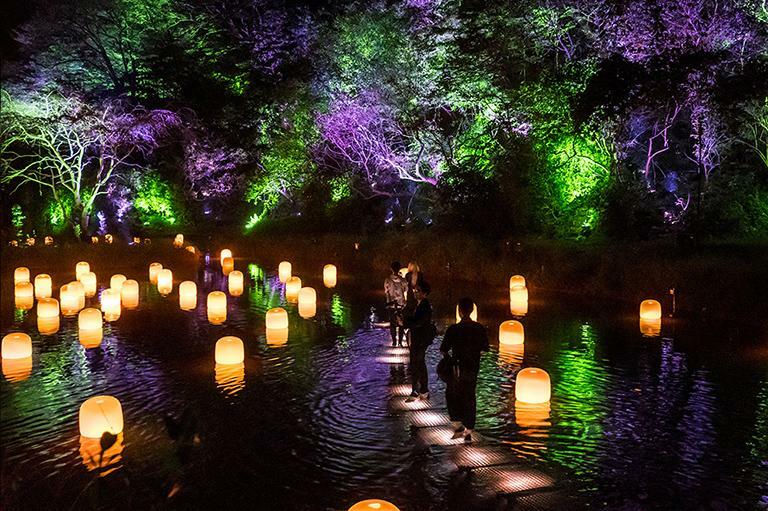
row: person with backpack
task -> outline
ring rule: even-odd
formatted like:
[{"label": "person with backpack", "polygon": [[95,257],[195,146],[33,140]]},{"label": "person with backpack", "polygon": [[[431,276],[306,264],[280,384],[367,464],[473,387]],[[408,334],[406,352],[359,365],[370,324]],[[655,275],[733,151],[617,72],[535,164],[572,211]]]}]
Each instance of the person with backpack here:
[{"label": "person with backpack", "polygon": [[384,282],[384,289],[387,309],[389,318],[392,347],[403,346],[404,328],[402,325],[402,311],[406,303],[406,295],[408,288],[405,278],[400,275],[400,263],[396,261],[391,263],[391,273]]},{"label": "person with backpack", "polygon": [[404,326],[410,329],[411,342],[410,349],[410,362],[409,366],[411,374],[412,392],[405,402],[413,402],[418,399],[429,400],[428,372],[426,365],[426,351],[433,341],[437,331],[432,321],[432,306],[427,298],[431,290],[431,286],[427,282],[422,280],[412,289],[417,303],[412,315],[404,317]]},{"label": "person with backpack", "polygon": [[489,350],[489,342],[485,327],[470,318],[475,304],[471,298],[461,298],[458,303],[460,321],[447,329],[440,347],[445,359],[439,364],[447,368],[440,371],[441,376],[446,382],[446,398],[450,419],[455,429],[453,439],[464,437],[465,442],[471,442],[476,420],[476,388],[480,365],[481,352]]}]

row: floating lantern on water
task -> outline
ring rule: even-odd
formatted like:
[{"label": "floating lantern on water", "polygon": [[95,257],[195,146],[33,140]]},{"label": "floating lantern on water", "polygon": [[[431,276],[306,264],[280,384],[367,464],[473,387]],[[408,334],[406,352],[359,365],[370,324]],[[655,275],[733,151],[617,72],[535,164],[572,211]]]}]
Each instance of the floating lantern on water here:
[{"label": "floating lantern on water", "polygon": [[515,287],[520,286],[524,287],[526,286],[526,282],[525,278],[521,275],[515,275],[511,277],[510,276],[509,284],[509,288],[511,289]]},{"label": "floating lantern on water", "polygon": [[33,307],[34,301],[34,286],[29,282],[20,282],[14,285],[14,295],[15,307],[20,310],[29,310]]},{"label": "floating lantern on water", "polygon": [[78,314],[78,329],[79,339],[82,345],[87,348],[97,347],[101,342],[103,335],[102,322],[102,314],[100,310],[93,308],[85,308]]},{"label": "floating lantern on water", "polygon": [[99,243],[99,239],[98,236],[92,236],[91,239],[92,244],[97,244]]},{"label": "floating lantern on water", "polygon": [[298,299],[298,295],[302,285],[301,278],[293,276],[286,281],[285,288],[286,299],[290,302],[296,302]]},{"label": "floating lantern on water", "polygon": [[139,283],[135,280],[129,279],[124,281],[121,287],[120,293],[122,306],[128,309],[133,309],[139,306]]},{"label": "floating lantern on water", "polygon": [[518,345],[499,343],[499,359],[504,362],[510,364],[522,364],[524,356],[524,344],[516,344]]},{"label": "floating lantern on water", "polygon": [[243,291],[244,283],[244,277],[242,272],[238,271],[231,271],[228,276],[228,288],[230,295],[234,296],[238,296],[242,295]]},{"label": "floating lantern on water", "polygon": [[107,321],[116,321],[121,316],[121,294],[116,290],[109,288],[102,291],[101,296],[101,309],[104,314],[104,319]]},{"label": "floating lantern on water", "polygon": [[551,394],[551,389],[550,378],[547,372],[538,368],[525,368],[518,372],[515,385],[515,396],[516,400],[522,403],[537,404],[546,403],[550,400]]},{"label": "floating lantern on water", "polygon": [[196,253],[196,250],[194,246],[189,245],[189,246],[186,247],[186,250],[191,253],[194,254]]},{"label": "floating lantern on water", "polygon": [[60,306],[62,315],[67,316],[71,316],[75,314],[80,310],[79,303],[79,296],[76,289],[70,283],[63,285],[60,289]]},{"label": "floating lantern on water", "polygon": [[90,267],[89,263],[84,261],[81,261],[76,264],[76,279],[79,280],[83,274],[90,272]]},{"label": "floating lantern on water", "polygon": [[157,284],[157,276],[159,272],[163,269],[163,265],[160,263],[154,262],[149,265],[149,279],[152,284]]},{"label": "floating lantern on water", "polygon": [[226,294],[220,291],[214,291],[209,293],[207,299],[207,313],[208,319],[211,324],[221,324],[225,322],[227,317],[227,301]]},{"label": "floating lantern on water", "polygon": [[50,298],[52,295],[52,281],[50,275],[46,274],[39,274],[34,278],[35,298],[37,299],[46,298]]},{"label": "floating lantern on water", "polygon": [[99,470],[98,476],[103,478],[119,468],[118,465],[122,458],[122,454],[124,447],[124,438],[123,433],[119,433],[113,445],[102,451],[101,440],[96,438],[88,438],[80,435],[80,447],[79,452],[84,466],[90,471]]},{"label": "floating lantern on water", "polygon": [[14,285],[23,282],[30,282],[30,272],[28,268],[24,267],[19,267],[14,270]]},{"label": "floating lantern on water", "polygon": [[52,236],[45,236],[44,240],[44,244],[47,246],[53,245],[53,243],[54,241]]},{"label": "floating lantern on water", "polygon": [[524,343],[524,326],[518,321],[512,320],[502,322],[499,328],[499,340],[500,344],[516,345],[520,345]]},{"label": "floating lantern on water", "polygon": [[326,264],[323,269],[323,280],[325,287],[330,288],[334,288],[337,283],[337,269],[335,265],[331,264]]},{"label": "floating lantern on water", "polygon": [[520,316],[527,314],[528,310],[528,291],[526,286],[516,286],[510,289],[510,310],[513,315]]},{"label": "floating lantern on water", "polygon": [[111,277],[110,282],[110,288],[120,291],[124,282],[128,279],[124,274],[116,274]]},{"label": "floating lantern on water", "polygon": [[368,499],[357,503],[350,507],[348,511],[399,511],[399,509],[393,504],[387,501],[382,500],[378,499]]},{"label": "floating lantern on water", "polygon": [[197,287],[195,282],[191,281],[183,281],[179,286],[179,305],[182,310],[191,310],[196,308],[197,304]]},{"label": "floating lantern on water", "polygon": [[75,292],[78,298],[78,305],[77,309],[78,311],[85,307],[85,299],[86,295],[85,291],[85,287],[80,281],[74,281],[69,283],[70,288]]},{"label": "floating lantern on water", "polygon": [[289,325],[287,311],[280,307],[269,309],[266,314],[266,329],[276,330],[287,329]]},{"label": "floating lantern on water", "polygon": [[13,247],[18,247],[18,241],[16,240],[11,240],[10,242],[9,240],[9,245]]},{"label": "floating lantern on water", "polygon": [[291,277],[292,273],[292,266],[290,262],[286,261],[282,261],[279,265],[278,270],[279,279],[281,283],[286,283],[289,278]]},{"label": "floating lantern on water", "polygon": [[133,237],[132,240],[133,244],[137,245],[141,243],[141,238],[139,237]]},{"label": "floating lantern on water", "polygon": [[223,267],[226,258],[232,258],[233,256],[232,251],[229,249],[222,249],[220,253],[220,263]]},{"label": "floating lantern on water", "polygon": [[84,288],[85,296],[90,297],[95,296],[97,289],[97,277],[94,272],[89,271],[79,275],[78,279],[82,284]]},{"label": "floating lantern on water", "polygon": [[215,360],[216,364],[228,365],[244,363],[244,345],[242,340],[235,336],[226,336],[219,339],[215,346]]},{"label": "floating lantern on water", "polygon": [[106,395],[100,395],[88,399],[81,406],[79,412],[79,425],[80,433],[83,437],[90,438],[101,438],[104,432],[108,432],[114,435],[120,434],[123,430],[123,416],[121,404],[116,398]]},{"label": "floating lantern on water", "polygon": [[36,241],[37,240],[33,237],[31,237],[26,239],[26,244],[31,247],[35,245]]},{"label": "floating lantern on water", "polygon": [[114,239],[112,234],[106,234],[104,237],[105,242],[108,244],[112,244]]},{"label": "floating lantern on water", "polygon": [[[473,309],[471,313],[470,312],[470,317],[473,321],[477,321],[478,316],[478,312],[477,305],[473,303]],[[457,304],[455,312],[456,320],[457,324],[461,319],[461,315],[460,317],[459,310],[458,306]]]},{"label": "floating lantern on water", "polygon": [[173,284],[173,277],[171,269],[164,268],[159,271],[157,275],[157,287],[158,291],[161,295],[166,296],[172,292]]},{"label": "floating lantern on water", "polygon": [[53,298],[41,298],[37,304],[37,319],[38,331],[43,335],[50,335],[56,333],[60,327],[59,304],[57,300]]},{"label": "floating lantern on water", "polygon": [[182,234],[176,234],[176,235],[173,242],[173,246],[176,248],[180,248],[183,246],[184,242],[184,235]]},{"label": "floating lantern on water", "polygon": [[28,334],[21,332],[14,332],[8,334],[3,337],[0,347],[0,352],[3,359],[22,359],[32,356],[32,343],[31,338]]},{"label": "floating lantern on water", "polygon": [[222,262],[222,271],[225,276],[229,275],[234,269],[234,259],[231,257],[225,257]]},{"label": "floating lantern on water", "polygon": [[655,337],[660,335],[661,330],[662,314],[661,305],[657,300],[650,300],[641,301],[639,313],[639,326],[641,334],[648,337]]},{"label": "floating lantern on water", "polygon": [[310,287],[302,287],[299,292],[298,297],[298,307],[299,315],[304,318],[310,318],[316,316],[316,292],[314,288]]}]

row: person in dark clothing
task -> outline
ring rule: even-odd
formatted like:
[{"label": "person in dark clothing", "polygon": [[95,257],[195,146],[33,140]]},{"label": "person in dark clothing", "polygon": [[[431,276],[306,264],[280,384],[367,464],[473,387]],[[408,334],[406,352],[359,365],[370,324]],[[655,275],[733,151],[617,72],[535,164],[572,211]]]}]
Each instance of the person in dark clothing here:
[{"label": "person in dark clothing", "polygon": [[396,261],[391,263],[391,273],[384,282],[384,287],[386,303],[389,318],[392,347],[403,346],[404,329],[401,319],[403,309],[406,303],[406,295],[408,287],[405,278],[399,274],[400,268],[400,263]]},{"label": "person in dark clothing", "polygon": [[410,367],[412,387],[412,393],[406,402],[412,402],[418,399],[425,400],[429,398],[428,381],[428,375],[425,358],[427,349],[434,339],[435,332],[432,323],[432,308],[430,303],[427,299],[431,289],[430,285],[424,281],[420,281],[418,285],[414,287],[414,293],[417,303],[414,313],[404,318],[404,325],[410,329],[411,342],[410,347]]},{"label": "person in dark clothing", "polygon": [[452,377],[448,378],[446,390],[446,399],[450,418],[456,429],[453,438],[459,438],[464,436],[466,442],[471,442],[476,420],[476,387],[480,364],[481,352],[489,350],[488,336],[484,326],[472,320],[470,316],[474,307],[474,301],[469,298],[461,298],[458,303],[460,319],[459,323],[452,325],[446,330],[440,349],[444,356],[451,356],[452,366]]}]

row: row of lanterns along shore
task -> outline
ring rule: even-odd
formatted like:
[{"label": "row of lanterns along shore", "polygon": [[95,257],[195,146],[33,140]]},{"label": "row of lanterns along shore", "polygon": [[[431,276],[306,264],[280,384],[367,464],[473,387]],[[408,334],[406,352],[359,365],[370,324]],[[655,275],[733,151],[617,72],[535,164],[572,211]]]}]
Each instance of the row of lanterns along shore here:
[{"label": "row of lanterns along shore", "polygon": [[[101,238],[95,235],[90,237],[91,244],[98,244],[103,241],[104,244],[113,244],[114,240],[114,236],[111,234],[104,234]],[[142,244],[147,245],[151,245],[151,239],[147,238],[133,237],[130,244],[134,245],[138,245]],[[173,246],[176,248],[184,248],[184,234],[177,234],[173,241]],[[34,237],[27,237],[22,244],[30,247],[37,245],[37,239]],[[54,238],[51,236],[46,236],[42,239],[45,246],[54,246]],[[10,246],[19,247],[19,240],[12,240],[8,242]],[[194,247],[190,245],[185,248],[194,254],[196,251]]]}]

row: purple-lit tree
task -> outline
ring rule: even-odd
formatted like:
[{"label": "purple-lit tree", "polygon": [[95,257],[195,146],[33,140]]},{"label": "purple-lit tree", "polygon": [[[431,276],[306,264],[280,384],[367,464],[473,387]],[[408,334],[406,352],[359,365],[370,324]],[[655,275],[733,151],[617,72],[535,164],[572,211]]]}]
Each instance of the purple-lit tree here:
[{"label": "purple-lit tree", "polygon": [[218,201],[229,197],[243,185],[243,177],[237,170],[246,160],[246,154],[242,149],[228,147],[219,140],[215,139],[200,126],[195,126],[187,135],[184,151],[184,175],[188,194],[195,200],[203,202],[211,200]]}]

